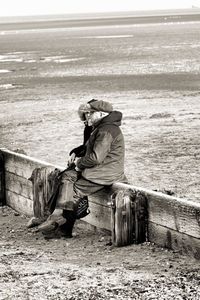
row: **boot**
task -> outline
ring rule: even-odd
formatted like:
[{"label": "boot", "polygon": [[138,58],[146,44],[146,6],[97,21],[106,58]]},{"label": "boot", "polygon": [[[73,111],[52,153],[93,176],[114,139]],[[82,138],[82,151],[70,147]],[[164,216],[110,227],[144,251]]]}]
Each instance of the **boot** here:
[{"label": "boot", "polygon": [[66,221],[66,219],[62,216],[56,216],[50,215],[47,219],[47,220],[43,222],[43,223],[38,226],[38,230],[44,233],[48,233],[53,232],[60,226],[64,224]]},{"label": "boot", "polygon": [[75,213],[74,211],[67,210],[63,210],[63,216],[66,220],[66,221],[63,225],[59,226],[59,234],[64,237],[69,238],[73,237],[72,236],[72,233],[74,226],[76,220]]}]

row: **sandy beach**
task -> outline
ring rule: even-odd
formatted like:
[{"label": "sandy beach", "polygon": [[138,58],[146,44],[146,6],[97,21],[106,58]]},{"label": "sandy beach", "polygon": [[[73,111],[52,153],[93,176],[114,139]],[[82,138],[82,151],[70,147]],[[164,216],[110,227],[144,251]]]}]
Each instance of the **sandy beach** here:
[{"label": "sandy beach", "polygon": [[157,190],[169,190],[177,196],[199,201],[200,191],[199,159],[200,93],[199,73],[200,75],[199,34],[200,15],[152,17],[147,19],[124,18],[120,19],[95,20],[94,24],[74,21],[74,25],[67,26],[65,21],[32,22],[15,25],[11,24],[0,24],[1,51],[0,56],[0,145],[12,150],[23,149],[28,155],[63,166],[66,165],[68,154],[72,147],[82,143],[82,126],[76,112],[80,103],[94,98],[111,101],[115,108],[123,112],[122,128],[125,136],[126,146],[126,172],[130,182],[134,185]]},{"label": "sandy beach", "polygon": [[[126,146],[126,157],[125,168],[129,182],[136,186],[162,191],[167,191],[176,196],[198,201],[200,197],[200,179],[199,170],[200,154],[199,139],[200,117],[200,46],[199,35],[200,13],[177,12],[154,16],[125,16],[118,18],[111,16],[106,19],[68,20],[61,18],[50,20],[27,19],[16,23],[0,21],[0,146],[12,150],[22,149],[26,154],[42,160],[62,166],[66,165],[69,151],[74,147],[81,144],[83,125],[78,118],[77,109],[80,104],[93,98],[112,102],[116,110],[122,111],[123,115],[122,129],[124,133]],[[123,247],[113,247],[109,232],[93,231],[77,222],[71,239],[47,239],[35,228],[26,229],[28,218],[5,206],[0,208],[0,299],[55,300],[103,299],[174,300],[200,300],[200,285],[199,262],[178,252],[158,247],[148,242],[142,244]]]}]

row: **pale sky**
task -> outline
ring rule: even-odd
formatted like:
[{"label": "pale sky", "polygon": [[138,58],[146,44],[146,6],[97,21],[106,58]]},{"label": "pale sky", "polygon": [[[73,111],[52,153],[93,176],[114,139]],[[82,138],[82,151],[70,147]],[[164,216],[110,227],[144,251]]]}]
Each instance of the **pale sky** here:
[{"label": "pale sky", "polygon": [[58,14],[78,13],[97,12],[106,12],[125,11],[157,9],[166,9],[187,8],[191,8],[193,4],[196,6],[200,6],[200,0],[0,0],[0,16],[16,16],[35,15]]}]

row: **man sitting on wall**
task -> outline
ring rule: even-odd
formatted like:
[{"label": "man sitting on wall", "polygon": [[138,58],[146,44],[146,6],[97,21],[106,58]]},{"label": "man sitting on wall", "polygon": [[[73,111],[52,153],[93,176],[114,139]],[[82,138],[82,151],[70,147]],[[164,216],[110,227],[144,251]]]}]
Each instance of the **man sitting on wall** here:
[{"label": "man sitting on wall", "polygon": [[[86,140],[87,140],[83,147],[82,155],[72,152],[69,161],[74,164],[75,170],[67,171],[62,174],[62,183],[57,201],[57,206],[63,208],[63,216],[67,221],[59,227],[56,223],[54,229],[62,233],[62,236],[68,237],[72,237],[72,233],[75,222],[77,218],[77,210],[80,199],[83,199],[92,194],[102,189],[111,185],[115,182],[127,182],[124,172],[124,160],[125,150],[123,133],[120,128],[122,117],[122,113],[118,111],[114,111],[112,106],[109,102],[96,100],[93,99],[87,103],[80,106],[78,111],[80,119],[88,124],[86,125],[93,129],[92,130]],[[44,232],[49,229],[42,224],[39,229]],[[73,189],[71,193],[69,191],[69,182],[73,182]]]}]

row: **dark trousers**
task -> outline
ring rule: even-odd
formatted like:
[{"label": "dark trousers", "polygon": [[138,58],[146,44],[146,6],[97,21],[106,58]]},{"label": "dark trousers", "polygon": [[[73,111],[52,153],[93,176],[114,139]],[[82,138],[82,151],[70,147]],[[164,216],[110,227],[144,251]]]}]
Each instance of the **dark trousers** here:
[{"label": "dark trousers", "polygon": [[89,181],[82,177],[80,173],[79,173],[74,170],[70,170],[63,173],[62,178],[62,180],[58,195],[56,208],[60,208],[66,210],[71,210],[71,211],[75,210],[75,208],[79,198],[93,194],[98,191],[104,188],[104,185],[102,185]]}]

